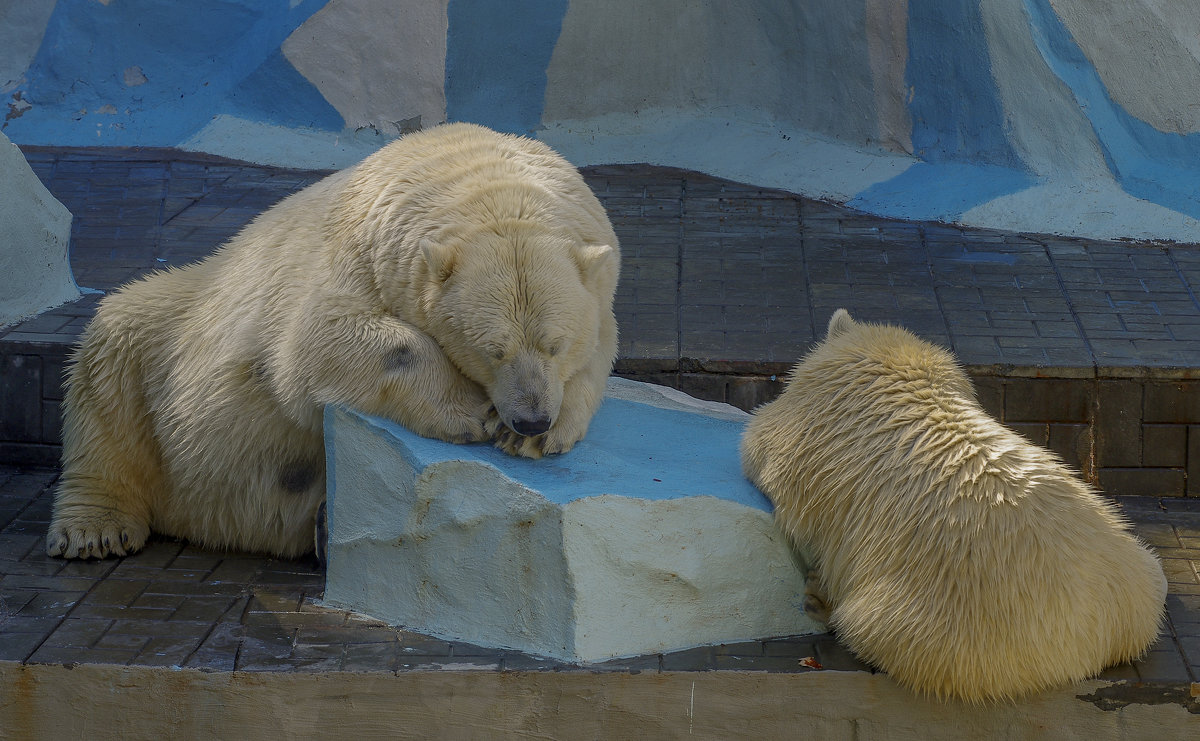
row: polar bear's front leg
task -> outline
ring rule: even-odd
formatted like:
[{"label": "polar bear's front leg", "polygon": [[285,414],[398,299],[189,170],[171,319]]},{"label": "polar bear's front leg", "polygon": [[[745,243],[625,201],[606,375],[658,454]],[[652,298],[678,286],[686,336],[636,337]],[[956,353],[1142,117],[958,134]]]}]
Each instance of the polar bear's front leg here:
[{"label": "polar bear's front leg", "polygon": [[414,329],[414,334],[385,354],[383,373],[380,382],[380,392],[372,404],[370,399],[361,407],[362,411],[396,420],[418,434],[457,443],[477,442],[491,439],[488,420],[498,417],[484,388],[462,375],[432,338]]},{"label": "polar bear's front leg", "polygon": [[50,556],[83,559],[125,555],[141,550],[149,534],[151,514],[166,486],[161,467],[161,453],[152,432],[151,417],[138,380],[139,369],[134,346],[113,330],[103,307],[87,331],[70,373],[64,405],[64,469],[55,495],[51,522],[47,531],[46,550]]},{"label": "polar bear's front leg", "polygon": [[546,454],[557,454],[569,451],[575,444],[585,436],[591,421],[602,401],[605,391],[610,365],[598,363],[585,369],[567,381],[564,390],[564,400],[558,417],[551,429],[541,436],[541,453]]},{"label": "polar bear's front leg", "polygon": [[285,358],[279,365],[287,396],[310,399],[322,406],[328,403],[346,404],[366,413],[391,419],[424,436],[460,443],[482,441],[492,437],[484,426],[495,413],[484,389],[461,374],[433,338],[392,315],[375,312],[329,318],[310,324],[285,350]]}]

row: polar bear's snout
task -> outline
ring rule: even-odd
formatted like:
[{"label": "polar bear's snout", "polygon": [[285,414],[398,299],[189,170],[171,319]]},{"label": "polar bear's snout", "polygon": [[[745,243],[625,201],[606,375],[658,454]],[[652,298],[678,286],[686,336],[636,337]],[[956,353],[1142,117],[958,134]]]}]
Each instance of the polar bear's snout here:
[{"label": "polar bear's snout", "polygon": [[505,425],[518,434],[527,437],[533,437],[547,432],[553,424],[562,402],[563,387],[546,363],[536,352],[520,352],[512,361],[503,365],[498,373],[492,399],[498,414]]},{"label": "polar bear's snout", "polygon": [[535,436],[544,433],[550,428],[552,421],[550,417],[544,415],[534,419],[515,419],[508,422],[508,425],[516,432],[521,435],[529,437]]}]

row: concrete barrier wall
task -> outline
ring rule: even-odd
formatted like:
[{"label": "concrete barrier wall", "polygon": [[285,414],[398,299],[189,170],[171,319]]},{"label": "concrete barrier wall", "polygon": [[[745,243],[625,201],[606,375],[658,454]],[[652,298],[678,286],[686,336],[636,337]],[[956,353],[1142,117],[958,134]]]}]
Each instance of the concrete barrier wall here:
[{"label": "concrete barrier wall", "polygon": [[346,166],[401,133],[447,120],[467,120],[545,139],[578,164],[648,162],[694,169],[749,183],[791,190],[895,217],[1077,235],[1200,241],[1200,4],[1157,0],[546,0],[216,0],[199,4],[163,0],[0,0],[0,91],[5,133],[18,144],[179,147],[288,166]]}]

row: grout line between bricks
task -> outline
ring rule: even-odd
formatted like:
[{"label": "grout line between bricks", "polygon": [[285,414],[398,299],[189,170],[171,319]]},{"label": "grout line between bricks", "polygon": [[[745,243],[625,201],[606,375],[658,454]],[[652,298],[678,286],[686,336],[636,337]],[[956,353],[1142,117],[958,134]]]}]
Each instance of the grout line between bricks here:
[{"label": "grout line between bricks", "polygon": [[[218,189],[226,185],[235,177],[235,173],[231,172],[222,179],[219,183],[212,185],[205,184],[199,197],[195,198],[185,207],[170,217],[166,222],[162,222],[161,217],[161,210],[164,206],[160,204],[160,214],[158,227],[159,235],[157,239],[161,239],[161,233],[163,228],[167,226],[177,218],[188,212],[201,203],[214,192]],[[161,204],[165,204],[166,198],[169,194],[169,186],[170,180],[165,183],[164,197]]]},{"label": "grout line between bricks", "polygon": [[160,256],[162,252],[163,229],[164,225],[163,219],[167,202],[169,198],[172,179],[173,162],[168,162],[163,169],[163,176],[155,221],[156,225],[152,248],[154,256]]},{"label": "grout line between bricks", "polygon": [[[194,648],[177,664],[181,667],[187,666],[193,658],[214,634],[221,622],[220,618],[210,621],[208,629],[196,644]],[[236,668],[237,657],[241,649],[241,637],[239,637],[238,650],[234,658],[234,667]],[[172,618],[180,609],[178,606],[172,614]],[[210,576],[215,568],[209,570],[208,575]],[[243,619],[246,613],[243,610]],[[249,600],[247,600],[247,607],[249,604]]]},{"label": "grout line between bricks", "polygon": [[[947,310],[943,303],[941,294],[938,290],[938,281],[931,250],[929,246],[924,225],[921,225],[918,230],[920,245],[924,253],[927,272],[930,278],[930,287],[933,294],[938,311],[942,319],[945,334],[950,343],[950,348],[957,356],[958,350],[955,346],[955,336],[951,330],[951,325],[948,319]],[[993,350],[998,349],[993,346]],[[995,345],[995,339],[992,344]]]},{"label": "grout line between bricks", "polygon": [[[1192,301],[1194,307],[1200,311],[1200,299],[1198,299],[1189,281],[1178,264],[1173,251],[1168,248],[1164,248],[1164,253],[1180,281],[1187,294]],[[1171,336],[1176,339],[1174,334],[1172,331]],[[1169,331],[1170,325],[1166,325]]]},{"label": "grout line between bricks", "polygon": [[801,268],[804,276],[807,310],[810,323],[810,335],[814,344],[824,335],[819,335],[815,317],[814,296],[807,258],[807,248],[805,214],[801,199],[796,200]]},{"label": "grout line between bricks", "polygon": [[[1172,616],[1164,610],[1165,618],[1164,622],[1166,630],[1170,632],[1171,642],[1177,655],[1181,658],[1184,669],[1188,677],[1190,682],[1194,684],[1198,681],[1196,673],[1188,659],[1188,654],[1185,652]],[[1174,525],[1171,530],[1175,531]],[[1139,671],[1139,678],[1142,673]]]},{"label": "grout line between bricks", "polygon": [[246,600],[239,618],[239,625],[242,629],[238,631],[237,647],[234,653],[233,660],[233,668],[236,672],[241,668],[242,662],[241,658],[245,639],[245,625],[250,612],[250,606],[254,599],[253,591],[249,589],[253,581],[252,577],[250,584],[246,585],[247,590],[250,590],[250,597]]},{"label": "grout line between bricks", "polygon": [[1059,288],[1074,323],[1083,341],[1091,362],[1093,377],[1097,376],[1099,372],[1099,361],[1067,287],[1063,279],[1061,271],[1048,243],[1031,237],[1030,241],[1040,246],[1046,255],[1051,265],[1056,283]]},{"label": "grout line between bricks", "polygon": [[[213,634],[221,623],[221,618],[209,621],[208,629],[196,644],[194,648],[177,665],[184,668],[200,650]],[[164,568],[171,568],[187,549],[186,547],[179,550],[171,560]],[[207,582],[222,562],[218,560],[215,565],[208,569],[203,580]],[[241,637],[239,637],[238,650],[235,654],[234,663],[235,669],[238,655],[241,649]],[[173,611],[171,617],[175,616],[186,602],[183,602]],[[245,611],[251,601],[247,599],[247,607],[243,609],[242,619],[245,619]]]}]

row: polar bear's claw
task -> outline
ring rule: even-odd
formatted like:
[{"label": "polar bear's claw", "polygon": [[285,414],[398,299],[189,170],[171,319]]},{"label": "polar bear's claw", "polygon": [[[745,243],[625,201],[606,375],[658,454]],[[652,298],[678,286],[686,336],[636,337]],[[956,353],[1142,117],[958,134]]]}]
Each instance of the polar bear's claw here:
[{"label": "polar bear's claw", "polygon": [[576,440],[566,441],[552,429],[540,435],[527,437],[519,434],[506,427],[502,427],[495,437],[495,446],[511,455],[536,459],[549,455],[555,455],[567,452],[574,446]]},{"label": "polar bear's claw", "polygon": [[542,457],[542,451],[535,441],[539,438],[533,438],[522,436],[503,425],[495,438],[496,447],[511,455],[536,459]]},{"label": "polar bear's claw", "polygon": [[56,533],[52,532],[47,535],[47,547],[46,545],[47,554],[53,557],[61,556],[65,551],[68,541],[64,533]]},{"label": "polar bear's claw", "polygon": [[149,534],[149,527],[122,513],[107,513],[90,519],[82,517],[68,518],[68,524],[53,523],[47,536],[46,552],[49,556],[78,559],[104,558],[110,555],[125,556],[142,548]]}]

